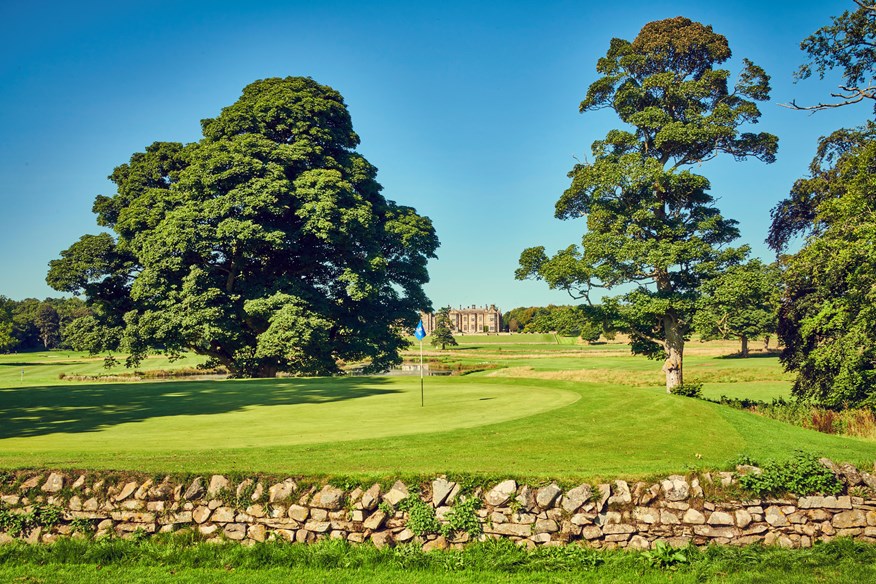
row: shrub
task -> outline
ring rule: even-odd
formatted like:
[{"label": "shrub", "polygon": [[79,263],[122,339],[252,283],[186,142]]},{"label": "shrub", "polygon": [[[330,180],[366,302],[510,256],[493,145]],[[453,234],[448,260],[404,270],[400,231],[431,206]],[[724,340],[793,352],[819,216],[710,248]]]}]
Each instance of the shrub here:
[{"label": "shrub", "polygon": [[751,473],[739,477],[740,485],[746,490],[758,495],[776,495],[784,493],[793,493],[797,495],[827,494],[834,495],[841,493],[843,489],[843,484],[830,470],[820,463],[816,456],[801,452],[793,458],[784,462],[768,461],[762,468],[762,473],[758,474]]},{"label": "shrub", "polygon": [[671,394],[687,397],[701,399],[703,398],[702,391],[703,383],[690,383],[677,386],[671,390]]}]

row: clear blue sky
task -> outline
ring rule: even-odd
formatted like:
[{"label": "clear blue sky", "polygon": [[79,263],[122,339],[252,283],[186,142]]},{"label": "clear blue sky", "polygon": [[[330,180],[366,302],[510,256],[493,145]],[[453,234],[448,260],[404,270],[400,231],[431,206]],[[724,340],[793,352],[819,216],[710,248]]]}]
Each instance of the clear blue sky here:
[{"label": "clear blue sky", "polygon": [[579,241],[584,221],[561,222],[553,218],[553,206],[567,184],[566,172],[615,121],[607,114],[578,114],[577,108],[612,37],[632,38],[647,21],[681,15],[710,24],[729,39],[734,55],[731,70],[746,56],[765,68],[773,80],[773,103],[764,104],[760,128],[780,136],[779,160],[773,165],[717,159],[699,170],[711,179],[721,210],[741,223],[742,237],[761,257],[770,257],[764,243],[770,210],[805,171],[818,137],[838,127],[858,125],[871,114],[867,105],[810,115],[778,107],[795,97],[800,103],[826,99],[834,83],[814,80],[793,84],[792,73],[803,60],[799,41],[853,4],[851,0],[551,2],[260,2],[33,2],[0,3],[0,133],[0,294],[17,299],[58,295],[44,284],[47,263],[86,232],[99,232],[90,209],[95,195],[114,193],[106,175],[155,140],[190,142],[199,139],[199,120],[234,102],[249,81],[272,76],[308,76],[343,93],[362,141],[360,151],[378,168],[385,195],[432,217],[442,243],[427,290],[435,306],[494,303],[506,310],[515,306],[570,302],[568,296],[535,282],[518,282],[512,277],[522,248],[544,244],[550,252]]}]

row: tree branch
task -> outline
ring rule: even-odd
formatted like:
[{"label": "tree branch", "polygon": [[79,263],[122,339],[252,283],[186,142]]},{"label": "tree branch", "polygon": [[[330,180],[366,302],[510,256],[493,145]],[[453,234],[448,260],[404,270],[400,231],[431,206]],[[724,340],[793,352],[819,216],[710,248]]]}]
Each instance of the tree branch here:
[{"label": "tree branch", "polygon": [[841,92],[830,93],[832,97],[839,98],[841,101],[834,103],[821,103],[810,106],[799,106],[794,99],[789,103],[778,104],[782,107],[799,111],[809,111],[813,112],[818,111],[837,108],[861,102],[865,99],[872,99],[876,100],[876,86],[871,84],[864,88],[840,86]]}]

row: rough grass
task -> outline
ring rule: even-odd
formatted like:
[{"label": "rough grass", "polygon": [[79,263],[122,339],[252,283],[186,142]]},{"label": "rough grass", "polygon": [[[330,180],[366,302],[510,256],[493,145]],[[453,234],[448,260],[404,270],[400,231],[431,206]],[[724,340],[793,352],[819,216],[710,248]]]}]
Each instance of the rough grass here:
[{"label": "rough grass", "polygon": [[575,546],[543,548],[528,552],[509,542],[489,542],[473,545],[462,551],[423,553],[416,544],[378,550],[369,545],[352,546],[344,542],[326,541],[311,545],[257,544],[249,548],[235,544],[207,544],[182,541],[178,538],[136,542],[109,540],[98,542],[67,540],[48,546],[9,545],[0,547],[0,581],[53,583],[142,582],[254,582],[277,581],[350,583],[354,582],[477,583],[508,582],[523,583],[608,582],[650,583],[677,582],[739,583],[758,582],[867,582],[876,580],[876,546],[840,540],[799,551],[755,546],[743,548],[715,547],[704,550],[689,548],[681,551],[685,561],[669,566],[654,565],[645,553],[611,551],[597,552]]}]

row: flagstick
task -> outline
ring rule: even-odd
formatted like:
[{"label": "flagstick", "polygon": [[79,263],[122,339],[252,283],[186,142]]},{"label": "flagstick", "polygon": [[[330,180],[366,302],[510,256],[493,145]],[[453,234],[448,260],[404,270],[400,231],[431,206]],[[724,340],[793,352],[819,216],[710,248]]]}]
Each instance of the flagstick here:
[{"label": "flagstick", "polygon": [[420,339],[421,350],[420,355],[421,359],[420,360],[421,386],[421,407],[424,407],[424,383],[423,360],[423,341],[424,340]]}]

